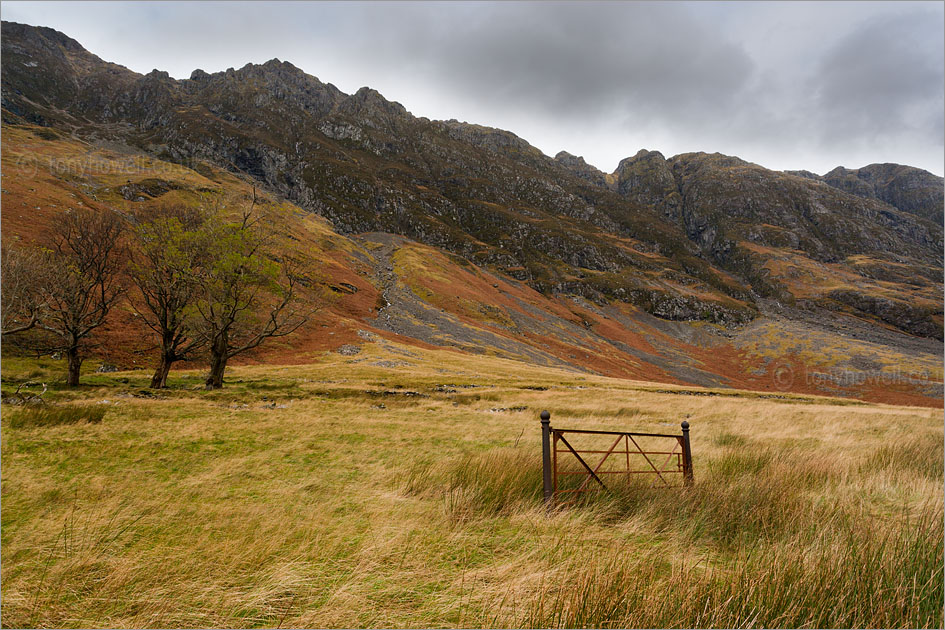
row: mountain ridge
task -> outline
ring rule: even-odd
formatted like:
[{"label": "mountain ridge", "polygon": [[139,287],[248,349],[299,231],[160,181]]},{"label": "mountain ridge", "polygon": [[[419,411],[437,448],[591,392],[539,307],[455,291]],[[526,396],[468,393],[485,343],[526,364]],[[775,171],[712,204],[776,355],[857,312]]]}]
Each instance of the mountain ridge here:
[{"label": "mountain ridge", "polygon": [[[31,25],[3,20],[4,28],[14,37],[20,36],[31,29],[59,43],[69,50],[86,54],[99,61],[138,77],[144,77],[154,74],[173,81],[194,81],[261,68],[285,67],[301,75],[319,80],[290,62],[276,57],[260,63],[248,62],[238,70],[231,67],[225,70],[210,73],[198,68],[193,70],[188,79],[174,79],[165,71],[154,69],[148,73],[142,74],[114,62],[106,62],[96,55],[88,51],[76,40],[61,32],[49,27]],[[787,170],[781,172],[791,174],[806,173],[810,178],[828,181],[835,172],[856,174],[860,172],[868,172],[879,167],[893,167],[902,168],[922,173],[941,182],[945,181],[940,177],[923,169],[906,165],[891,163],[872,163],[852,170],[840,165],[821,175],[809,171]],[[389,101],[372,88],[364,85],[352,95],[346,95],[329,82],[323,84],[345,96],[353,96],[363,91],[371,92],[382,98],[384,102],[391,103],[407,112],[403,105],[394,101]],[[582,156],[573,156],[566,149],[562,149],[555,157],[562,155],[576,157],[588,167],[605,175],[615,175],[619,170],[619,165],[611,174],[585,162]],[[460,123],[513,135],[513,132],[473,123]],[[458,123],[456,119],[444,120],[433,120],[433,122],[450,123]],[[423,117],[416,117],[423,120],[430,120]],[[887,202],[897,207],[895,203]]]},{"label": "mountain ridge", "polygon": [[[762,315],[768,300],[854,314],[910,332],[941,338],[941,309],[932,298],[940,285],[942,226],[911,211],[902,211],[878,197],[858,195],[819,179],[772,171],[731,156],[695,152],[668,158],[643,150],[621,162],[613,174],[605,174],[567,153],[550,158],[512,132],[454,121],[433,121],[412,116],[403,106],[366,87],[349,96],[287,62],[276,60],[210,74],[196,69],[190,79],[176,80],[158,69],[144,76],[97,58],[68,37],[54,31],[3,22],[3,110],[5,123],[34,122],[66,128],[82,137],[114,139],[171,162],[207,160],[253,177],[261,186],[329,219],[340,233],[393,232],[457,254],[471,262],[509,274],[543,292],[576,294],[599,303],[624,300],[665,319],[710,321],[732,328]],[[872,279],[874,287],[864,291],[859,285],[888,262],[907,268],[899,275],[920,281],[916,286]],[[798,269],[833,264],[816,292],[797,282]]]}]

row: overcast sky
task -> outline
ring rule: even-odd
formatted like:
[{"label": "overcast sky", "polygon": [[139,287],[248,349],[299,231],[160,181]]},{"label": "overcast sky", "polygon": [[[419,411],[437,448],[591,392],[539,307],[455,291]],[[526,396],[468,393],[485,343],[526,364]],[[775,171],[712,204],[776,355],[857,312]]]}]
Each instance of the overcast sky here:
[{"label": "overcast sky", "polygon": [[185,79],[197,68],[213,72],[279,57],[350,94],[366,84],[421,117],[463,120],[510,130],[552,156],[563,149],[610,173],[620,160],[644,148],[672,155],[689,151],[723,152],[775,169],[806,169],[822,174],[838,165],[855,168],[879,161],[911,164],[943,176],[945,124],[945,2],[590,3],[545,2],[343,3],[183,2],[157,3],[1,2],[0,7],[3,19],[51,27],[68,34],[98,56],[144,73],[156,68]]}]

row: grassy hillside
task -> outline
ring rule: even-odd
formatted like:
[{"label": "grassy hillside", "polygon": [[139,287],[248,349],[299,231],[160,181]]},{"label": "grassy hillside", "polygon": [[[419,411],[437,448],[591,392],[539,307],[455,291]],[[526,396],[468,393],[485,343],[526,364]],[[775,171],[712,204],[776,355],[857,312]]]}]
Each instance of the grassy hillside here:
[{"label": "grassy hillside", "polygon": [[[227,389],[202,392],[200,372],[178,374],[170,391],[152,395],[143,371],[88,375],[88,386],[72,392],[54,387],[46,397],[61,407],[83,405],[105,412],[100,422],[35,427],[36,414],[5,403],[2,423],[2,576],[4,626],[107,626],[456,627],[469,626],[697,626],[942,627],[942,428],[940,411],[793,395],[774,397],[736,390],[708,390],[605,378],[488,357],[464,356],[380,340],[352,358],[326,353],[309,365],[236,367]],[[691,423],[696,485],[691,491],[624,487],[583,504],[547,514],[541,509],[539,411],[548,409],[556,426],[674,432],[685,415]],[[48,380],[53,362],[6,358],[2,366],[5,396],[23,379]]]}]

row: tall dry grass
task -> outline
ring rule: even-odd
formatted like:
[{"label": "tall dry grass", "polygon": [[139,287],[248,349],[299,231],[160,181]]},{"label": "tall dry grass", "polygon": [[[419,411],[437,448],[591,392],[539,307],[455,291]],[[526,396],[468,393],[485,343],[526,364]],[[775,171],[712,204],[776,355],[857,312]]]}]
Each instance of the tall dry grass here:
[{"label": "tall dry grass", "polygon": [[[328,355],[312,365],[236,367],[228,389],[205,393],[199,372],[174,374],[175,387],[158,397],[143,397],[149,373],[92,374],[81,392],[56,391],[55,402],[109,409],[100,423],[12,426],[16,408],[3,407],[2,559],[3,625],[50,627],[424,627],[780,625],[941,626],[942,427],[940,411],[798,397],[772,401],[732,390],[713,397],[674,395],[669,388],[552,370],[497,359],[411,349],[410,366],[386,368],[372,363],[405,356],[368,344],[356,358]],[[555,426],[664,432],[691,415],[696,485],[687,490],[612,483],[612,492],[589,494],[573,505],[548,511],[542,505],[538,412],[548,408]]]},{"label": "tall dry grass", "polygon": [[[839,500],[840,489],[862,470],[878,469],[887,474],[916,474],[941,479],[941,445],[931,435],[880,448],[857,465],[804,451],[779,451],[749,446],[746,440],[721,440],[729,446],[721,456],[708,462],[694,487],[665,488],[641,482],[639,476],[623,484],[609,480],[609,490],[589,492],[565,507],[551,506],[552,515],[575,516],[619,527],[628,522],[666,542],[642,553],[611,547],[590,556],[580,551],[568,555],[569,540],[556,539],[552,544],[565,559],[541,584],[517,603],[518,616],[485,618],[485,625],[547,627],[940,627],[943,620],[943,511],[941,498],[931,500],[916,510],[879,519],[855,499]],[[540,462],[527,448],[504,448],[412,470],[405,480],[406,491],[442,500],[446,515],[455,522],[544,511],[539,490]],[[691,559],[691,549],[706,549],[715,559],[707,566]]]},{"label": "tall dry grass", "polygon": [[563,579],[545,586],[515,624],[527,627],[818,627],[941,628],[943,595],[942,510],[930,507],[918,520],[904,522],[903,527],[892,530],[868,521],[839,520],[815,534],[800,534],[783,538],[776,544],[739,546],[728,562],[710,568],[686,563],[665,569],[666,548],[642,554],[610,553],[590,563],[572,564]]}]

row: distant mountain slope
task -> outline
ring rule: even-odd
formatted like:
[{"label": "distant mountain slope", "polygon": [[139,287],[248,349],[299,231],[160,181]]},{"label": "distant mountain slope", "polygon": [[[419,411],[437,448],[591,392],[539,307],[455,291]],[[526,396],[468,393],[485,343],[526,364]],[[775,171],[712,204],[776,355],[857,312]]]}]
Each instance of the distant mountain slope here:
[{"label": "distant mountain slope", "polygon": [[[940,343],[823,311],[795,312],[789,309],[772,317],[761,317],[733,332],[713,324],[665,321],[619,300],[599,305],[576,295],[544,294],[507,275],[476,266],[456,255],[391,233],[337,234],[325,219],[266,194],[259,199],[260,207],[282,207],[281,247],[317,264],[320,285],[335,299],[293,336],[267,344],[242,360],[278,363],[312,362],[324,351],[356,352],[358,347],[395,341],[421,347],[438,346],[457,350],[456,361],[462,364],[464,353],[484,354],[582,372],[657,382],[755,389],[779,398],[787,391],[856,397],[899,404],[941,405]],[[251,179],[234,175],[208,162],[193,162],[190,168],[165,162],[118,143],[87,143],[47,127],[3,124],[1,205],[4,245],[46,244],[44,230],[68,209],[83,206],[101,211],[117,210],[124,213],[165,204],[192,206],[208,203],[237,210],[246,206],[252,197]],[[98,358],[126,368],[152,366],[154,340],[128,306],[122,304],[101,334]],[[890,386],[874,377],[877,370],[894,370],[919,376]],[[393,369],[412,363],[411,352],[398,348],[398,360],[382,364]],[[362,362],[366,353],[355,353],[348,360]]]},{"label": "distant mountain slope", "polygon": [[942,225],[876,200],[847,193],[815,180],[774,172],[726,155],[687,154],[666,160],[661,154],[643,152],[622,162],[614,174],[606,175],[565,153],[552,159],[510,132],[454,121],[419,119],[368,87],[349,95],[279,60],[211,74],[196,70],[189,79],[178,81],[157,70],[143,76],[103,61],[55,30],[2,23],[2,103],[5,123],[33,122],[69,131],[81,138],[122,142],[168,161],[186,164],[201,160],[253,177],[270,191],[330,220],[338,233],[391,232],[457,254],[478,265],[516,278],[542,293],[578,295],[601,306],[623,301],[666,320],[706,320],[734,329],[771,309],[768,300],[852,314],[917,335],[942,338]]}]

